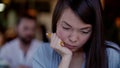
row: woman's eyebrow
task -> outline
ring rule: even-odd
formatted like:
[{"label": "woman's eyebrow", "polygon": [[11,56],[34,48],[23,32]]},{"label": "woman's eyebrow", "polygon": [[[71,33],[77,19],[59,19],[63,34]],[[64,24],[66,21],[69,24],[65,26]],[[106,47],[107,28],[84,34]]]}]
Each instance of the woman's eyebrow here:
[{"label": "woman's eyebrow", "polygon": [[91,29],[91,27],[82,27],[84,28],[80,28],[80,30],[84,30]]},{"label": "woman's eyebrow", "polygon": [[65,21],[62,21],[63,23],[70,27],[73,27]]}]

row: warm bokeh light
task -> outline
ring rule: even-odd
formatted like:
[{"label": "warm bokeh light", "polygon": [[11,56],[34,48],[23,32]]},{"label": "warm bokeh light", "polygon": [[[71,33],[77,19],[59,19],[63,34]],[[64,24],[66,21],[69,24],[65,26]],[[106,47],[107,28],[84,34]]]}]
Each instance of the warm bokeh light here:
[{"label": "warm bokeh light", "polygon": [[104,0],[100,0],[103,10],[104,8]]},{"label": "warm bokeh light", "polygon": [[9,4],[11,0],[2,0],[3,3],[8,4]]},{"label": "warm bokeh light", "polygon": [[36,16],[37,14],[36,10],[34,9],[29,9],[28,12],[28,14],[32,16]]},{"label": "warm bokeh light", "polygon": [[120,17],[116,18],[116,21],[115,21],[117,28],[120,28]]}]

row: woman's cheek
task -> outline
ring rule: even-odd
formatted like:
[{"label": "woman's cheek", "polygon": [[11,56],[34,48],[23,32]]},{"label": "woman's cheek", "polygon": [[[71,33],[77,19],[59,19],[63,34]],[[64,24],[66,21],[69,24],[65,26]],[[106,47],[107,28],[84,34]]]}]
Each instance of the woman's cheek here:
[{"label": "woman's cheek", "polygon": [[87,37],[82,37],[81,36],[82,40],[81,42],[83,46],[89,39],[89,36],[85,36]]},{"label": "woman's cheek", "polygon": [[65,40],[66,36],[67,37],[66,33],[67,32],[61,29],[58,29],[56,33],[57,33],[57,35],[61,40]]}]

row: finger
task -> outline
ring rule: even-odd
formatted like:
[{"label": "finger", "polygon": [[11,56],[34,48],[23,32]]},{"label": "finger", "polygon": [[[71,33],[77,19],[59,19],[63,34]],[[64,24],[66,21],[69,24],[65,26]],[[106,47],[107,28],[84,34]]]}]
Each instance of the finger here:
[{"label": "finger", "polygon": [[63,41],[60,39],[59,40],[59,46],[62,46],[63,48],[64,44]]},{"label": "finger", "polygon": [[62,40],[56,35],[59,40],[59,42],[60,46],[64,46],[64,44]]},{"label": "finger", "polygon": [[52,32],[51,41],[51,47],[54,48],[54,46],[55,46],[57,41],[56,40],[55,34],[53,33]]},{"label": "finger", "polygon": [[54,44],[55,42],[55,47],[59,46],[59,39],[55,33],[54,36],[55,34]]},{"label": "finger", "polygon": [[51,35],[51,42],[53,42],[55,38],[55,36],[53,32]]},{"label": "finger", "polygon": [[57,46],[60,46],[60,48],[63,44],[62,40],[56,35],[56,39],[58,42],[57,41]]}]

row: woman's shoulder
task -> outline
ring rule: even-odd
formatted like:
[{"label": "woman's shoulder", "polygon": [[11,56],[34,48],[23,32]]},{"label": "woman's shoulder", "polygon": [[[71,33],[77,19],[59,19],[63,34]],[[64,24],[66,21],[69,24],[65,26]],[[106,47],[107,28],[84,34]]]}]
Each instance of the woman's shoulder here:
[{"label": "woman's shoulder", "polygon": [[[59,63],[61,58],[59,54],[53,49],[51,48],[49,43],[43,43],[38,49],[33,57],[33,68],[57,68],[57,66]],[[53,65],[51,65],[52,62]]]},{"label": "woman's shoulder", "polygon": [[47,52],[52,50],[52,48],[50,48],[50,43],[42,43],[40,47],[39,45],[38,51],[42,51]]},{"label": "woman's shoulder", "polygon": [[108,48],[111,47],[115,48],[120,50],[120,46],[119,48],[118,44],[115,43],[110,41],[105,41],[105,45],[106,44]]},{"label": "woman's shoulder", "polygon": [[108,57],[109,68],[120,68],[120,47],[115,43],[108,41],[106,41],[107,49],[106,49]]},{"label": "woman's shoulder", "polygon": [[107,48],[106,48],[108,53],[113,54],[111,53],[116,54],[120,55],[120,47],[115,43],[110,41],[106,41],[105,43]]},{"label": "woman's shoulder", "polygon": [[38,51],[37,49],[33,57],[33,68],[48,68],[49,67],[48,63],[49,65],[49,61],[47,60],[51,60],[51,56],[52,58],[51,54],[52,50],[49,45],[51,44],[48,43],[43,43],[41,44],[43,45],[39,46]]},{"label": "woman's shoulder", "polygon": [[35,55],[41,57],[50,56],[53,50],[54,49],[50,48],[50,44],[48,43],[42,43],[41,46],[40,45],[38,49],[35,53]]}]

